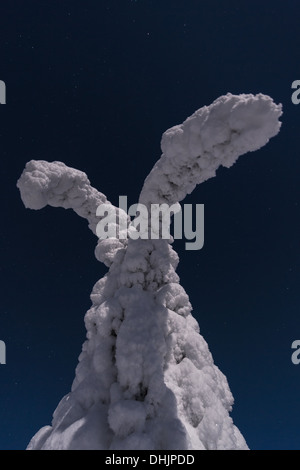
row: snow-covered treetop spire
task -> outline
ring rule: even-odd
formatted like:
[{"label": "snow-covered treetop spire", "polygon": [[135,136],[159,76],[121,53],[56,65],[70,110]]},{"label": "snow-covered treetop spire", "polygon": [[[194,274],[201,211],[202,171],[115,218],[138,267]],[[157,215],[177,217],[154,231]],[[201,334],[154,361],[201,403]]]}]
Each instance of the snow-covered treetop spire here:
[{"label": "snow-covered treetop spire", "polygon": [[[71,391],[62,399],[53,415],[52,425],[43,427],[31,440],[28,449],[146,449],[150,450],[221,449],[247,449],[247,444],[229,416],[233,400],[226,378],[214,363],[206,342],[200,334],[198,324],[191,314],[191,305],[175,271],[179,257],[166,240],[123,240],[109,239],[99,240],[95,251],[96,257],[110,267],[108,273],[95,284],[91,296],[92,305],[85,316],[87,338],[83,345]],[[195,185],[213,176],[220,165],[230,167],[241,154],[258,149],[280,130],[281,105],[276,105],[269,96],[261,95],[227,95],[197,111],[182,124],[167,130],[162,137],[162,156],[146,179],[140,195],[140,204],[164,203],[173,204],[181,200],[194,189]],[[47,204],[71,209],[88,220],[90,229],[95,233],[98,220],[96,210],[100,204],[110,205],[105,196],[92,187],[85,173],[68,167],[62,163],[31,160],[26,166],[17,184],[26,207],[38,210]],[[119,219],[128,215],[119,212]]]}]

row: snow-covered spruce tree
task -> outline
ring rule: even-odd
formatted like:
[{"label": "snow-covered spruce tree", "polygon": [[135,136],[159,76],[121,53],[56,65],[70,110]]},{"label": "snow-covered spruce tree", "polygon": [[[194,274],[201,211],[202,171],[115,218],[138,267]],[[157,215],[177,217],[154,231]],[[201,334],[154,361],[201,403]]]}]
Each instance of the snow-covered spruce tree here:
[{"label": "snow-covered spruce tree", "polygon": [[[61,401],[54,412],[52,424],[39,430],[28,445],[28,449],[146,449],[150,450],[221,449],[248,449],[247,444],[229,415],[233,400],[226,378],[214,363],[206,342],[199,333],[198,324],[191,314],[191,305],[175,271],[179,259],[168,240],[134,239],[99,239],[95,252],[97,259],[109,267],[108,273],[94,285],[91,295],[92,306],[85,315],[87,338],[83,345],[71,391]],[[178,203],[200,183],[213,176],[220,165],[230,167],[241,154],[259,149],[278,133],[280,126],[281,105],[276,105],[269,96],[261,95],[237,95],[228,94],[197,111],[182,124],[169,129],[163,134],[161,146],[163,154],[146,179],[140,195],[140,204]],[[99,219],[96,215],[97,207],[102,204],[110,205],[105,196],[92,187],[85,173],[66,166],[62,162],[29,161],[17,185],[26,208],[39,209],[47,205],[69,208],[88,220],[90,229],[95,233]],[[118,209],[118,221],[128,221],[127,214]]]}]

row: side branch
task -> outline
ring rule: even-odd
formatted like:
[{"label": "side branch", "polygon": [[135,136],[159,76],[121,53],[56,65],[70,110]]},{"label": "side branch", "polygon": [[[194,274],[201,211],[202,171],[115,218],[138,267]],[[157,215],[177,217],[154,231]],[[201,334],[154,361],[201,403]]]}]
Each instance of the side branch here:
[{"label": "side branch", "polygon": [[254,151],[267,144],[270,138],[276,135],[279,131],[281,124],[278,120],[282,113],[280,104],[276,105],[270,97],[262,94],[255,95],[249,94],[233,95],[229,93],[214,101],[211,105],[202,107],[180,125],[172,127],[163,134],[161,143],[162,155],[146,179],[140,195],[140,202],[146,205],[153,203],[166,203],[170,205],[183,200],[185,196],[193,191],[196,185],[214,176],[218,166],[230,167],[237,160],[239,156],[250,151]]},{"label": "side branch", "polygon": [[90,182],[85,173],[76,169],[68,167],[64,163],[56,161],[52,162],[31,160],[26,166],[16,185],[20,191],[22,200],[26,208],[38,210],[48,205],[55,207],[62,207],[66,209],[72,209],[80,216],[88,220],[89,227],[96,235],[96,226],[100,219],[96,217],[97,207],[101,204],[110,204],[105,195],[98,191],[90,185]]}]

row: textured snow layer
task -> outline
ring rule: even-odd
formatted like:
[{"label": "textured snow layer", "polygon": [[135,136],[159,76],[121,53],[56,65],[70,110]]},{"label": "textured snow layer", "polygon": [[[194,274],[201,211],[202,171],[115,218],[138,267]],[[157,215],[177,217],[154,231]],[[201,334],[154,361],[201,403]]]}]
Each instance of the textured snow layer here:
[{"label": "textured snow layer", "polygon": [[[91,294],[92,304],[85,317],[87,336],[82,348],[71,391],[62,399],[54,413],[51,426],[44,426],[31,440],[27,449],[145,449],[149,450],[222,449],[247,449],[247,444],[230,417],[233,400],[226,378],[215,364],[204,338],[200,335],[198,323],[191,314],[192,307],[175,271],[178,263],[178,256],[166,240],[126,240],[108,239],[99,241],[95,253],[98,259],[110,267],[108,273],[96,283]],[[147,178],[139,200],[145,204],[166,202],[171,204],[183,199],[196,185],[214,175],[219,165],[231,166],[240,154],[258,149],[279,131],[281,110],[269,97],[262,95],[234,95],[228,94],[196,112],[182,124],[166,131],[162,139],[163,155]],[[105,196],[91,187],[86,175],[59,162],[32,161],[27,164],[18,184],[25,207],[39,209],[48,204],[72,209],[87,219],[94,234],[97,222],[96,209],[99,204],[109,204]]]}]

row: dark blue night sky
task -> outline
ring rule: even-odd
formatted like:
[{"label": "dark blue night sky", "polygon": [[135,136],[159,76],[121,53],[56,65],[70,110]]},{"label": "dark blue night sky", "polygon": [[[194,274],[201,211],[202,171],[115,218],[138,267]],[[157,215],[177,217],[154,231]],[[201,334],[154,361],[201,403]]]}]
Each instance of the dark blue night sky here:
[{"label": "dark blue night sky", "polygon": [[85,333],[83,317],[90,304],[89,295],[94,284],[107,270],[93,257],[96,240],[86,223],[71,211],[47,207],[39,212],[24,209],[16,184],[28,160],[58,160],[86,172],[92,184],[118,206],[118,195],[128,195],[129,205],[137,202],[143,181],[160,155],[160,137],[166,129],[181,122],[200,107],[227,93],[265,93],[283,105],[282,130],[263,150],[243,156],[230,170],[220,169],[216,177],[198,187],[184,202],[205,204],[205,245],[197,252],[184,250],[184,241],[175,241],[174,246],[180,257],[178,273],[191,301],[202,334],[208,343],[216,363],[226,376],[235,399],[232,416],[251,449],[300,449],[299,420],[300,365],[291,363],[292,342],[300,338],[299,310],[300,306],[299,140],[300,108],[291,102],[292,82],[300,78],[299,20],[300,6],[297,0],[276,1],[168,0],[29,1],[11,0],[0,3],[0,79],[6,83],[7,104],[0,107],[1,200],[0,339],[6,343],[7,363],[0,366],[0,449],[24,449],[40,426],[51,423],[52,414],[59,401],[70,389]]}]

